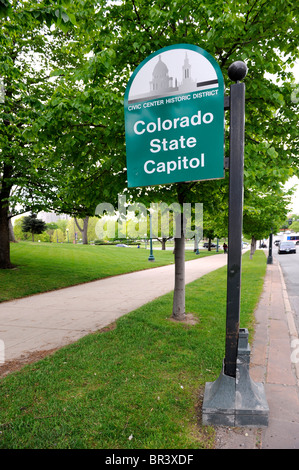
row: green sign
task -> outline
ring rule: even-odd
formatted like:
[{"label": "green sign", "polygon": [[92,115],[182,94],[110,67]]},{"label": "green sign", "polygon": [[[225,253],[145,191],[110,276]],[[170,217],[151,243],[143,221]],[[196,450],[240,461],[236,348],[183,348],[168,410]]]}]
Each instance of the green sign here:
[{"label": "green sign", "polygon": [[180,182],[224,178],[224,85],[222,73],[214,58],[201,48],[193,45],[181,44],[161,49],[148,57],[137,67],[129,81],[124,99],[128,187],[149,186]]}]

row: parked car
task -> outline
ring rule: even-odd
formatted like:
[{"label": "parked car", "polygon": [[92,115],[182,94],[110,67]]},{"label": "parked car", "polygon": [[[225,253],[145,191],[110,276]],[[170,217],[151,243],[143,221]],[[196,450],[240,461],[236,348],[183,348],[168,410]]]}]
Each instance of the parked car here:
[{"label": "parked car", "polygon": [[278,248],[278,254],[287,253],[296,253],[296,247],[294,243],[295,242],[289,241],[285,242],[281,242]]},{"label": "parked car", "polygon": [[[204,248],[208,248],[209,245],[208,242],[205,242],[203,245]],[[211,243],[210,247],[212,248],[216,248],[216,245],[213,243]]]}]

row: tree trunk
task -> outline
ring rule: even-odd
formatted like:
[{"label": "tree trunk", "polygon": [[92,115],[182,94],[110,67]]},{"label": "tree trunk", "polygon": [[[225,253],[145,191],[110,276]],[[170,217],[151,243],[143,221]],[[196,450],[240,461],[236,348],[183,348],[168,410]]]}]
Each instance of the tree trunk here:
[{"label": "tree trunk", "polygon": [[3,171],[1,176],[0,189],[0,269],[9,269],[13,267],[10,260],[10,253],[9,230],[9,199],[11,190],[11,186],[8,182],[12,172],[12,169],[10,165],[4,164]]},{"label": "tree trunk", "polygon": [[175,236],[175,281],[173,301],[173,305],[172,318],[176,320],[180,321],[184,320],[186,316],[185,313],[185,242],[184,217],[182,213],[177,216],[177,220],[176,229],[178,233],[176,238]]},{"label": "tree trunk", "polygon": [[87,233],[88,228],[89,216],[86,216],[83,220],[83,228],[81,228],[75,216],[75,220],[76,224],[82,235],[82,240],[83,244],[88,244],[88,240]]},{"label": "tree trunk", "polygon": [[13,267],[10,260],[10,252],[9,229],[8,205],[6,201],[0,200],[0,269],[9,269]]},{"label": "tree trunk", "polygon": [[255,240],[254,236],[252,236],[251,241],[250,257],[250,259],[252,259],[254,252],[255,254],[256,248],[256,238]]},{"label": "tree trunk", "polygon": [[15,238],[13,227],[11,220],[11,219],[10,217],[8,221],[9,233],[9,238],[10,242],[17,243],[16,239]]},{"label": "tree trunk", "polygon": [[166,243],[168,239],[167,237],[162,237],[161,239],[157,238],[157,239],[161,244],[161,248],[162,250],[166,250]]}]

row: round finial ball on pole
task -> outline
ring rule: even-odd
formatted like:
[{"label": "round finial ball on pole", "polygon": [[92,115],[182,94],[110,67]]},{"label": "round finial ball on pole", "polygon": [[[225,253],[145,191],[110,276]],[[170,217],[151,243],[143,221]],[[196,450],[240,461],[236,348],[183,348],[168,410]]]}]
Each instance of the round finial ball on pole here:
[{"label": "round finial ball on pole", "polygon": [[236,61],[229,66],[228,71],[228,75],[231,80],[236,82],[241,80],[244,79],[247,73],[248,69],[245,63],[241,61]]}]

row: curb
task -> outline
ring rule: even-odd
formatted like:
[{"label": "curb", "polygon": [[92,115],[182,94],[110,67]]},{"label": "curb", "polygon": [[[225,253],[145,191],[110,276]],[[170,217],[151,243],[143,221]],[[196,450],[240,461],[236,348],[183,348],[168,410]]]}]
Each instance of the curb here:
[{"label": "curb", "polygon": [[299,343],[298,332],[296,327],[294,318],[295,314],[291,306],[282,270],[279,262],[277,260],[278,267],[280,274],[282,286],[282,291],[285,309],[285,313],[287,317],[287,321],[291,342],[291,349],[293,349],[291,356],[291,363],[294,369],[297,381],[297,386],[299,386]]}]

